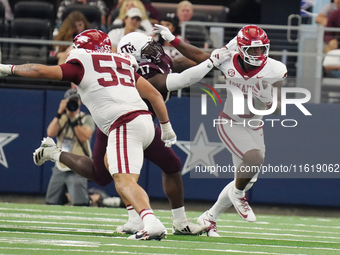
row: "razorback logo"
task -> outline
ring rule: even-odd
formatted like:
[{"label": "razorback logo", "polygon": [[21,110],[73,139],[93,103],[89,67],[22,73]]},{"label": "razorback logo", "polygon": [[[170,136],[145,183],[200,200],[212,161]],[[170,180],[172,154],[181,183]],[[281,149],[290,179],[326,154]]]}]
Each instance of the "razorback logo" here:
[{"label": "razorback logo", "polygon": [[87,36],[79,36],[77,39],[77,40],[79,43],[88,42],[89,39],[91,39]]},{"label": "razorback logo", "polygon": [[134,52],[135,51],[137,50],[135,48],[131,43],[130,41],[129,43],[122,46],[121,47],[121,52],[127,53],[131,53],[130,54]]}]

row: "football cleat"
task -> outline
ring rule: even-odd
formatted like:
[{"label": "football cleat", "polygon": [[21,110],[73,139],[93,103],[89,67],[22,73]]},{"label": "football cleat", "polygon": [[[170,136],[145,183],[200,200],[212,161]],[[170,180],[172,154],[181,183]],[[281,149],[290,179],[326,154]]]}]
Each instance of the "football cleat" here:
[{"label": "football cleat", "polygon": [[41,166],[44,162],[49,160],[53,162],[55,162],[55,160],[53,158],[53,154],[60,152],[61,152],[60,148],[57,147],[53,139],[49,137],[45,137],[47,138],[43,138],[41,145],[38,149],[37,148],[33,154],[33,159],[34,163],[38,166]]},{"label": "football cleat", "polygon": [[209,217],[208,211],[205,211],[197,220],[197,222],[202,226],[206,226],[206,230],[208,238],[209,237],[222,237],[217,233],[217,229],[216,222],[212,220],[211,221],[211,217]]},{"label": "football cleat", "polygon": [[159,241],[164,238],[166,238],[167,232],[167,231],[163,224],[157,219],[156,219],[153,224],[150,224],[142,230],[128,237],[127,239],[132,240],[159,240]]},{"label": "football cleat", "polygon": [[116,232],[118,232],[120,234],[134,234],[138,232],[139,231],[143,230],[144,226],[144,224],[142,220],[138,221],[131,221],[129,218],[128,222],[121,226],[119,226],[116,228]]},{"label": "football cleat", "polygon": [[173,235],[200,235],[204,232],[205,232],[208,227],[209,226],[196,224],[190,221],[190,219],[186,219],[182,221],[177,221],[173,220],[173,217],[171,217],[172,223],[172,229]]},{"label": "football cleat", "polygon": [[229,193],[229,198],[232,203],[234,206],[234,207],[240,216],[240,217],[249,222],[254,222],[256,221],[256,217],[254,213],[247,200],[247,197],[245,193],[245,196],[242,198],[238,198],[234,195],[233,190],[234,189],[230,189],[228,195]]}]

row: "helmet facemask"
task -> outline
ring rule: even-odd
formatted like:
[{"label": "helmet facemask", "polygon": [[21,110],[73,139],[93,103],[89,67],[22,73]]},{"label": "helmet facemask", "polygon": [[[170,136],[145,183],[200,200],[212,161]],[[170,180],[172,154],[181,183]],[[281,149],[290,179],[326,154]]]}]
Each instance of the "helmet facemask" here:
[{"label": "helmet facemask", "polygon": [[243,46],[239,46],[238,48],[241,56],[244,61],[250,65],[255,66],[260,66],[264,63],[266,62],[268,56],[269,50],[269,44],[262,44],[262,43],[259,45]]},{"label": "helmet facemask", "polygon": [[142,47],[141,52],[141,58],[151,60],[151,62],[156,63],[160,63],[165,53],[161,45],[153,40],[151,37],[149,37],[148,42]]}]

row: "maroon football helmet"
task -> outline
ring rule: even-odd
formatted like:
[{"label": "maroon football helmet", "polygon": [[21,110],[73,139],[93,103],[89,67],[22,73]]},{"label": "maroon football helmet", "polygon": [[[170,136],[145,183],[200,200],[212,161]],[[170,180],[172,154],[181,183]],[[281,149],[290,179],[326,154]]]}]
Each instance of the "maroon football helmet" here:
[{"label": "maroon football helmet", "polygon": [[240,30],[237,35],[237,39],[238,51],[242,59],[247,63],[253,66],[260,66],[266,62],[268,57],[269,49],[269,40],[267,35],[264,30],[259,27],[255,25],[247,25]]},{"label": "maroon football helmet", "polygon": [[110,39],[107,35],[107,34],[99,30],[93,29],[83,31],[76,36],[75,37],[73,41],[73,48],[82,48],[92,50],[98,50],[106,52],[112,52],[111,43]]}]

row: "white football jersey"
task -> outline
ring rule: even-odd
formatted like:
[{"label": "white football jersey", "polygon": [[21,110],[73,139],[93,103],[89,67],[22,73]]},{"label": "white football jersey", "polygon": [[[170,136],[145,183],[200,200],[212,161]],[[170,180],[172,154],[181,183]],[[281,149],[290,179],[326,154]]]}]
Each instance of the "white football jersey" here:
[{"label": "white football jersey", "polygon": [[135,71],[133,66],[136,62],[135,58],[131,55],[116,53],[105,53],[98,51],[94,51],[83,49],[72,49],[65,62],[72,62],[77,61],[82,65],[84,72],[80,84],[77,85],[78,92],[84,105],[88,108],[95,122],[102,132],[107,135],[112,124],[121,116],[132,111],[143,110],[148,110],[147,106],[141,98],[135,86]]},{"label": "white football jersey", "polygon": [[[261,115],[256,115],[250,112],[247,101],[248,89],[252,88],[257,83],[261,80],[265,81],[271,84],[286,78],[287,72],[286,66],[282,63],[278,61],[268,57],[266,64],[246,73],[243,70],[238,63],[237,60],[239,53],[235,51],[231,51],[232,55],[230,60],[223,63],[219,68],[224,74],[226,79],[226,84],[234,86],[239,88],[243,92],[244,100],[244,114],[240,115],[233,115],[233,97],[230,91],[231,90],[227,90],[227,98],[224,107],[223,112],[236,122],[244,122],[248,123],[248,121],[253,119],[257,119],[261,120],[263,116]],[[253,96],[253,105],[255,109],[260,110],[266,110],[266,105],[259,100]],[[256,125],[255,122],[250,125]]]}]

